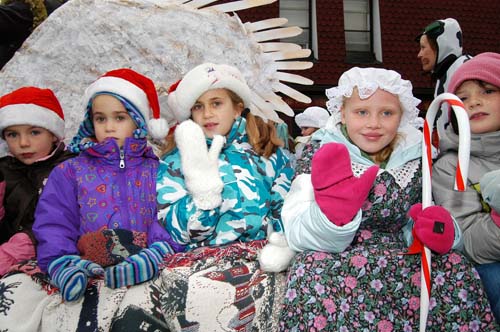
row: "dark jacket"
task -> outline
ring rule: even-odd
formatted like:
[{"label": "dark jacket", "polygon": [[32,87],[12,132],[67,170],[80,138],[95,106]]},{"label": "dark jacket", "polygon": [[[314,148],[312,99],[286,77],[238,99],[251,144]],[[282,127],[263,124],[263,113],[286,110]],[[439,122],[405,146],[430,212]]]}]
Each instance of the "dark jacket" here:
[{"label": "dark jacket", "polygon": [[10,0],[0,5],[0,69],[9,61],[17,50],[29,36],[33,30],[57,8],[68,0]]},{"label": "dark jacket", "polygon": [[25,165],[15,158],[11,156],[6,156],[0,159],[0,169],[6,181],[6,188],[4,201],[5,213],[4,217],[0,222],[0,244],[7,242],[12,236],[18,232],[25,232],[34,240],[32,233],[32,227],[34,220],[34,214],[39,195],[45,184],[51,170],[61,162],[74,156],[72,153],[64,150],[64,144],[61,144],[52,156],[48,159],[29,165]]}]

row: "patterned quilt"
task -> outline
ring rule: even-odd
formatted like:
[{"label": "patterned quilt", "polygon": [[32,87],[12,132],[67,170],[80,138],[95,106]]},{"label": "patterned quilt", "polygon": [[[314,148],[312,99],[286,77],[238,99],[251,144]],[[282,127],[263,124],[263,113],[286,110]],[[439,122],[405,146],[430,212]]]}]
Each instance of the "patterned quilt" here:
[{"label": "patterned quilt", "polygon": [[89,284],[84,297],[75,303],[63,303],[57,289],[49,284],[46,275],[41,272],[33,261],[26,262],[18,266],[0,281],[0,331],[152,331],[181,331],[185,332],[204,331],[276,331],[286,283],[286,273],[266,273],[260,270],[256,255],[266,242],[255,241],[247,243],[238,243],[223,247],[200,248],[190,252],[172,255],[165,260],[165,266],[158,279],[128,288],[112,289],[105,287],[102,280],[92,280]]}]

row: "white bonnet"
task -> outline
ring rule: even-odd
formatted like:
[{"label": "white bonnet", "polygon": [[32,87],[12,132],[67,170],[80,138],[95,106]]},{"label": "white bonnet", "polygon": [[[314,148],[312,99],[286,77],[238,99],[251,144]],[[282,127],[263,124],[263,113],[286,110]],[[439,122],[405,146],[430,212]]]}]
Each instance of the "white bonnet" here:
[{"label": "white bonnet", "polygon": [[342,74],[338,82],[338,86],[326,90],[326,95],[328,99],[326,106],[332,115],[329,125],[334,120],[333,126],[341,121],[341,108],[345,98],[351,97],[354,88],[357,87],[360,99],[364,99],[369,98],[378,88],[398,96],[400,102],[403,110],[403,114],[399,128],[406,125],[410,125],[416,128],[422,127],[423,120],[418,117],[419,111],[417,107],[420,102],[420,99],[414,97],[412,91],[412,85],[410,81],[402,79],[400,74],[392,70],[377,68],[365,68],[353,67]]},{"label": "white bonnet", "polygon": [[307,108],[301,113],[295,116],[295,121],[298,127],[302,128],[303,127],[321,128],[325,126],[327,121],[331,114],[325,109],[321,107],[316,106],[312,106]]}]

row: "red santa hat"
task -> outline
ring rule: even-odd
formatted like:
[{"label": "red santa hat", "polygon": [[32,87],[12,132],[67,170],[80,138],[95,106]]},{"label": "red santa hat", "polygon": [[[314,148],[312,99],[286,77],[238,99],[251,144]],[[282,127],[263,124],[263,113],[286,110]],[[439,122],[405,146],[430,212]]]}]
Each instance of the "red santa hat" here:
[{"label": "red santa hat", "polygon": [[48,130],[61,140],[64,139],[65,128],[64,115],[62,108],[58,100],[52,90],[28,86],[16,90],[0,98],[0,134],[2,135],[5,128],[15,125],[30,125],[44,128]]},{"label": "red santa hat", "polygon": [[155,139],[162,140],[167,136],[169,129],[167,121],[160,117],[160,109],[157,92],[153,81],[147,77],[127,68],[122,68],[107,72],[88,87],[85,92],[84,100],[87,102],[97,94],[106,92],[116,94],[124,98],[135,106],[140,111],[147,123],[149,135]]},{"label": "red santa hat", "polygon": [[243,101],[245,108],[249,108],[251,103],[251,91],[241,73],[237,68],[229,65],[208,63],[204,63],[192,69],[179,81],[175,83],[170,87],[168,97],[168,105],[175,117],[177,121],[181,122],[190,118],[191,114],[191,107],[195,104],[196,100],[208,90],[224,88],[230,90],[240,97]]}]

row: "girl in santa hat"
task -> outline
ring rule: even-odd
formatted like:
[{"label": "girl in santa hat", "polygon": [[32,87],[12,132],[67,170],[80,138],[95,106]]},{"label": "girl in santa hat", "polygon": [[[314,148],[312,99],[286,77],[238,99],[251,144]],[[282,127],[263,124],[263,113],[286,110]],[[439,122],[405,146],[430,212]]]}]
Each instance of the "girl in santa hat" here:
[{"label": "girl in santa hat", "polygon": [[54,169],[40,198],[36,211],[36,219],[33,230],[38,243],[37,252],[38,263],[42,271],[47,271],[53,284],[58,287],[65,302],[78,300],[85,293],[88,277],[104,277],[105,285],[111,288],[134,285],[151,279],[158,275],[160,263],[166,255],[183,248],[176,244],[157,220],[156,193],[156,179],[158,160],[146,142],[148,133],[155,139],[163,139],[169,131],[166,121],[160,118],[158,98],[153,82],[148,78],[130,69],[118,69],[106,73],[94,82],[86,89],[84,98],[85,116],[77,134],[69,146],[72,151],[81,153],[76,157],[66,161]]},{"label": "girl in santa hat", "polygon": [[180,124],[176,126],[174,146],[161,160],[157,186],[160,218],[175,241],[192,249],[197,247],[222,245],[242,241],[265,239],[269,228],[281,234],[283,229],[280,215],[284,197],[288,191],[293,174],[289,159],[281,148],[283,143],[278,139],[274,125],[253,114],[249,108],[251,104],[251,92],[240,71],[235,67],[222,64],[204,63],[192,69],[178,82],[171,87],[168,96],[168,105]]},{"label": "girl in santa hat", "polygon": [[418,99],[413,96],[411,83],[392,70],[354,67],[342,74],[337,86],[326,91],[328,98],[327,106],[332,113],[325,127],[313,134],[310,151],[303,159],[309,161],[309,168],[296,176],[284,204],[282,215],[287,240],[291,248],[298,252],[290,269],[283,309],[280,316],[281,331],[318,329],[355,331],[414,331],[419,323],[419,307],[421,263],[421,255],[404,255],[410,242],[412,250],[422,243],[437,254],[433,256],[433,280],[427,325],[429,331],[460,331],[474,321],[480,331],[491,331],[496,329],[480,280],[466,257],[450,249],[460,246],[460,231],[447,209],[437,205],[422,209],[421,201],[422,187],[421,157],[422,151],[422,134],[418,129]]},{"label": "girl in santa hat", "polygon": [[32,232],[35,208],[41,191],[52,169],[61,162],[73,156],[69,151],[65,151],[65,146],[63,142],[65,127],[64,114],[60,104],[54,93],[49,89],[43,89],[36,87],[23,87],[0,97],[0,133],[7,145],[10,154],[0,159],[0,172],[5,181],[0,186],[0,195],[3,212],[3,216],[0,220],[0,276],[5,274],[12,265],[23,260],[34,258],[35,254],[35,239]]}]

